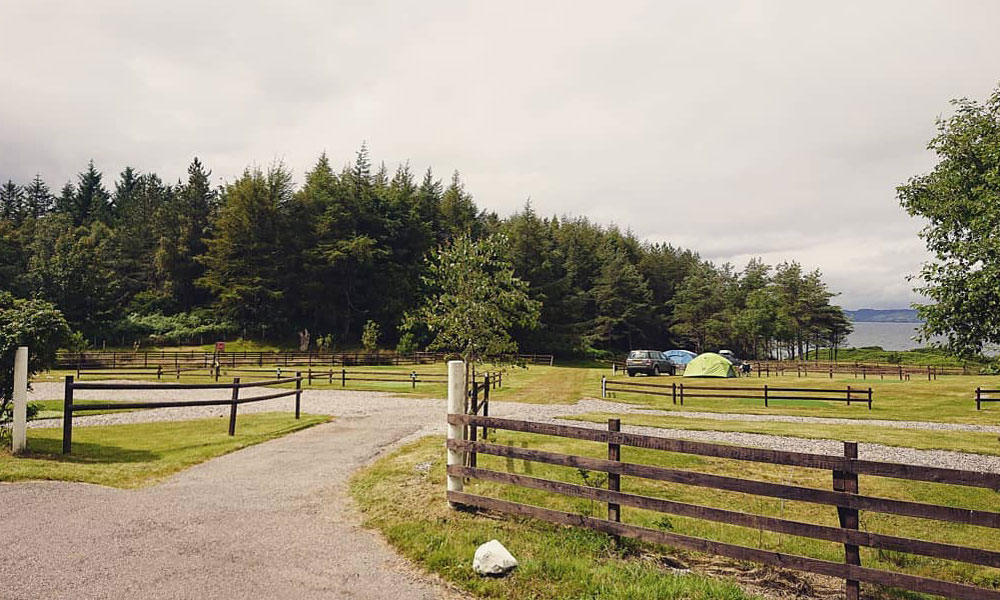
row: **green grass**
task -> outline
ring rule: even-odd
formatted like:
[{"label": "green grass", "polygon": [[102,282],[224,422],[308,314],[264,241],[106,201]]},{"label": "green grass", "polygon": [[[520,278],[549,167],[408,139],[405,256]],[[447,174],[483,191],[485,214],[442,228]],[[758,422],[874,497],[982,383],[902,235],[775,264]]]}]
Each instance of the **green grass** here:
[{"label": "green grass", "polygon": [[[676,587],[684,584],[662,572],[658,579],[672,581],[673,589],[665,591],[644,588],[644,581],[656,581],[657,563],[620,554],[606,536],[519,518],[493,518],[451,511],[445,507],[442,439],[437,436],[409,445],[356,476],[352,489],[369,526],[376,527],[406,556],[464,588],[486,597],[562,598],[567,597],[656,597],[695,596],[706,592],[713,598],[736,594],[729,586],[700,592]],[[623,521],[630,524],[775,551],[842,562],[842,545],[623,507]],[[801,521],[837,526],[836,508],[623,476],[621,490],[632,493]],[[624,447],[622,460],[831,490],[831,473],[827,471],[708,458]],[[989,549],[1000,550],[1000,539],[992,529],[863,512],[860,523],[863,530]],[[861,476],[861,493],[891,498],[995,511],[1000,495],[990,490]],[[1000,586],[1000,570],[942,560],[862,548],[862,565],[996,588]],[[466,491],[586,515],[603,516],[607,508],[599,503],[501,484],[473,481],[466,485]],[[508,546],[525,567],[508,580],[483,580],[472,574],[469,563],[475,545],[495,537]],[[606,485],[602,474],[479,454],[480,467],[587,485]],[[498,431],[496,443],[595,457],[607,457],[605,445]],[[707,559],[696,554],[673,552],[684,562],[700,565]],[[668,549],[632,543],[646,553],[669,553]],[[423,463],[430,467],[426,473],[416,468]]]},{"label": "green grass", "polygon": [[294,432],[329,420],[328,416],[304,415],[298,421],[290,413],[262,413],[239,416],[235,437],[228,436],[228,420],[222,418],[120,425],[79,427],[74,429],[72,454],[61,455],[62,428],[28,429],[28,455],[16,458],[8,453],[0,453],[0,481],[53,480],[83,482],[122,488],[132,488],[152,484],[178,471],[218,456]]},{"label": "green grass", "polygon": [[873,410],[869,411],[863,402],[847,406],[842,402],[790,401],[773,401],[765,408],[762,400],[726,398],[687,398],[684,406],[673,405],[671,397],[658,397],[629,392],[615,392],[607,399],[637,404],[654,409],[755,414],[782,414],[803,416],[926,421],[983,424],[1000,424],[1000,403],[984,405],[983,411],[975,411],[974,394],[976,387],[1000,388],[1000,377],[984,375],[956,376],[941,376],[933,382],[915,377],[908,381],[900,381],[889,376],[882,379],[875,377],[864,379],[835,375],[833,379],[824,374],[810,374],[807,378],[791,375],[766,378],[702,379],[675,377],[644,378],[608,377],[609,382],[634,381],[638,383],[654,383],[668,386],[673,383],[695,386],[728,387],[735,391],[748,387],[760,388],[764,384],[774,387],[825,388],[844,390],[848,385],[857,389],[873,389]]},{"label": "green grass", "polygon": [[996,433],[987,433],[952,431],[931,431],[851,424],[847,425],[836,425],[722,420],[636,414],[588,413],[588,414],[563,417],[567,419],[601,423],[606,423],[609,418],[621,418],[622,424],[686,430],[707,431],[740,432],[817,439],[844,440],[928,450],[944,450],[991,455],[1000,455],[1000,439]]},{"label": "green grass", "polygon": [[[564,528],[524,519],[491,519],[449,509],[445,500],[443,449],[441,437],[430,437],[412,443],[356,474],[351,483],[351,492],[365,516],[365,525],[380,530],[394,547],[425,570],[436,573],[449,582],[482,598],[529,598],[537,600],[570,598],[651,600],[677,598],[705,600],[742,600],[752,597],[732,583],[698,575],[674,575],[657,560],[655,554],[638,555],[629,552],[638,546],[628,545],[619,549],[608,536],[585,530]],[[498,539],[518,558],[519,566],[505,578],[480,577],[472,571],[472,558],[476,547],[492,539]]]}]

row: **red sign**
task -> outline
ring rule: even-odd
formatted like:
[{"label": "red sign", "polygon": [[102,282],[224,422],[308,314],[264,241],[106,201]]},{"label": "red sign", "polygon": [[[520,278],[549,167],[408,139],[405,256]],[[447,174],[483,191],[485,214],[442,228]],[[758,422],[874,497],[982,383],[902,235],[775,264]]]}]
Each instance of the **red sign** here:
[{"label": "red sign", "polygon": [[215,351],[218,352],[225,352],[225,347],[226,343],[222,341],[220,341],[215,343]]}]

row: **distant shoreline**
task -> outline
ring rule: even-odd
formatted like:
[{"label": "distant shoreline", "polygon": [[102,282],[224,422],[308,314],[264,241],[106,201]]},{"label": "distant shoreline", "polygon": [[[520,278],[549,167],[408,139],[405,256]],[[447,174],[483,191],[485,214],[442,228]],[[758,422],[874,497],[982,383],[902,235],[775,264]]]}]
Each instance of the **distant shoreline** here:
[{"label": "distant shoreline", "polygon": [[852,311],[848,309],[844,311],[845,315],[853,322],[884,323],[900,323],[919,324],[924,322],[919,317],[916,310],[912,309],[860,309]]}]

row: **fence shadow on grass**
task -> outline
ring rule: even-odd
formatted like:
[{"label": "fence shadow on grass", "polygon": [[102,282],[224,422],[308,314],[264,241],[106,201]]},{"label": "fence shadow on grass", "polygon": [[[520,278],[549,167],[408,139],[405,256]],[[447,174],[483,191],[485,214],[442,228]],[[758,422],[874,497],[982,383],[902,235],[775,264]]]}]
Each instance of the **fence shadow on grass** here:
[{"label": "fence shadow on grass", "polygon": [[74,454],[63,454],[61,439],[36,438],[31,437],[29,444],[29,451],[24,457],[64,463],[85,464],[104,464],[153,462],[163,458],[160,453],[147,450],[123,448],[119,446],[76,440],[73,446]]}]

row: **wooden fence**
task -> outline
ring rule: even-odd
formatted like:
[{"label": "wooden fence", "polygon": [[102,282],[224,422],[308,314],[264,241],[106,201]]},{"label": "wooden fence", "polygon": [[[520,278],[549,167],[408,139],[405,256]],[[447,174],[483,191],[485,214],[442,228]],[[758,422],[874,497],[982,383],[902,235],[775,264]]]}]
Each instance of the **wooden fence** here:
[{"label": "wooden fence", "polygon": [[966,367],[946,367],[930,365],[910,365],[854,362],[850,363],[767,361],[750,361],[758,377],[782,376],[789,375],[793,372],[799,377],[808,377],[810,373],[831,378],[836,374],[844,375],[850,374],[856,379],[865,380],[869,377],[883,379],[887,377],[904,381],[910,380],[912,376],[926,377],[928,381],[935,380],[941,375],[968,375],[971,371]]},{"label": "wooden fence", "polygon": [[1000,394],[1000,390],[996,389],[982,389],[977,386],[975,393],[976,411],[981,410],[981,404],[985,402],[1000,402],[1000,397],[992,397],[993,394]]},{"label": "wooden fence", "polygon": [[162,366],[166,369],[182,367],[196,367],[209,368],[216,364],[230,367],[276,365],[291,367],[298,366],[345,366],[408,365],[431,364],[442,361],[444,354],[422,352],[404,355],[380,352],[369,353],[357,352],[250,352],[158,351],[119,352],[115,351],[90,351],[86,352],[59,352],[56,364],[58,368],[102,368],[149,367]]},{"label": "wooden fence", "polygon": [[765,408],[773,401],[809,401],[842,402],[849,406],[853,403],[867,404],[868,409],[872,410],[873,396],[872,389],[846,387],[841,389],[833,388],[801,388],[764,386],[760,387],[751,387],[737,386],[731,387],[688,385],[683,383],[655,384],[616,380],[612,380],[602,377],[601,388],[602,397],[606,398],[609,392],[619,392],[670,397],[673,404],[684,405],[685,399],[697,398],[736,399],[749,399],[762,400]]},{"label": "wooden fence", "polygon": [[[294,410],[296,419],[300,418],[302,376],[297,372],[295,377],[291,377],[243,384],[237,376],[231,383],[186,384],[182,383],[127,383],[77,382],[72,375],[66,376],[64,389],[63,428],[62,453],[67,454],[71,452],[73,417],[78,412],[105,410],[126,410],[205,406],[230,406],[229,435],[235,435],[238,405],[242,404],[293,396],[295,400]],[[84,405],[74,405],[74,391],[80,390],[219,390],[227,389],[232,391],[230,399],[203,400],[89,403]],[[240,399],[240,389],[295,383],[295,389]]]},{"label": "wooden fence", "polygon": [[[845,442],[843,457],[716,444],[620,432],[620,420],[610,419],[607,430],[462,414],[448,414],[448,424],[454,426],[481,427],[595,442],[607,445],[608,460],[456,438],[449,434],[449,485],[466,477],[607,503],[607,520],[465,492],[463,486],[450,487],[446,497],[451,504],[542,520],[675,547],[844,579],[847,600],[858,600],[860,582],[967,600],[1000,600],[1000,590],[987,588],[862,566],[859,547],[901,552],[991,567],[1000,567],[1000,552],[859,530],[859,512],[866,511],[1000,529],[1000,513],[868,496],[859,492],[858,475],[866,475],[1000,490],[1000,475],[987,473],[858,459],[857,443]],[[622,523],[622,506],[844,544],[844,563],[738,545]],[[819,504],[837,509],[839,527],[820,525],[621,492],[620,485],[622,476]],[[776,483],[622,461],[621,446],[750,462],[830,470],[833,482],[832,490]],[[462,459],[462,454],[482,454],[607,473],[608,489],[480,468]]]}]

